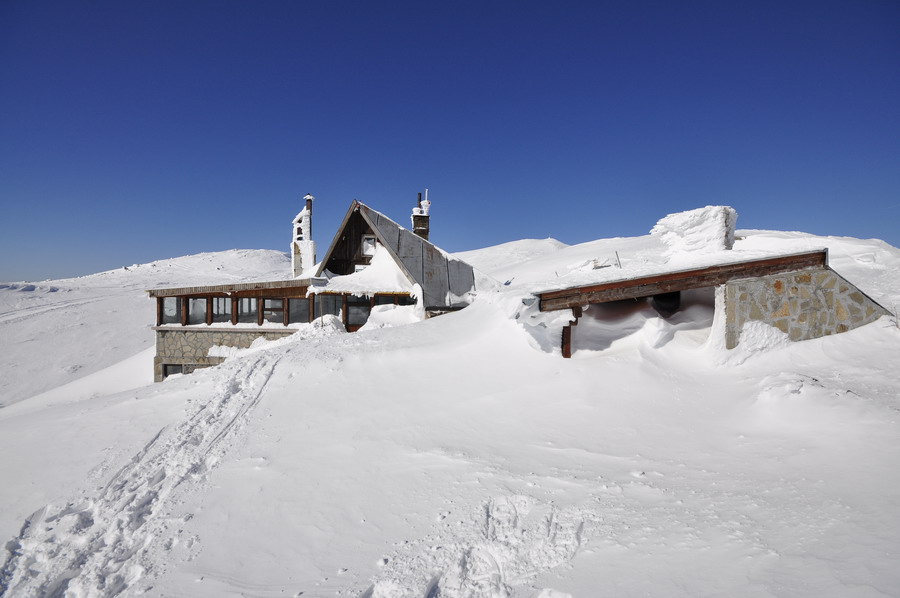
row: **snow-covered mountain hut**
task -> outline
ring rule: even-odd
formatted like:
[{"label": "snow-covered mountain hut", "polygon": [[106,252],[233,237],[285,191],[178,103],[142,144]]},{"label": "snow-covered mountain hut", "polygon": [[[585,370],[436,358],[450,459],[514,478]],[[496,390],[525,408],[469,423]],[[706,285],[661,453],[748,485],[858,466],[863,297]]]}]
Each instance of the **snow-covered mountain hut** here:
[{"label": "snow-covered mountain hut", "polygon": [[471,265],[451,256],[427,240],[429,226],[427,204],[420,199],[412,214],[417,234],[404,228],[383,214],[356,200],[352,202],[323,259],[318,265],[309,264],[316,252],[310,236],[313,197],[307,195],[305,209],[293,220],[292,259],[293,279],[207,286],[155,289],[147,292],[157,301],[155,380],[160,381],[173,373],[185,373],[220,363],[224,358],[209,354],[213,347],[248,347],[259,338],[273,340],[293,334],[299,327],[325,315],[338,316],[348,332],[359,330],[376,314],[385,321],[404,320],[386,313],[397,309],[412,312],[412,320],[463,308],[471,302],[475,289],[475,276]]},{"label": "snow-covered mountain hut", "polygon": [[580,320],[609,320],[609,314],[621,313],[621,304],[645,301],[664,318],[669,318],[683,307],[682,297],[690,293],[693,301],[706,301],[715,307],[713,334],[718,334],[725,348],[732,349],[738,345],[748,325],[763,324],[778,330],[791,341],[806,340],[843,332],[872,322],[891,313],[830,267],[826,248],[796,253],[746,250],[733,250],[737,215],[733,208],[722,206],[708,207],[670,215],[658,222],[646,239],[648,246],[655,245],[635,264],[575,274],[570,280],[562,278],[552,286],[536,292],[539,312],[570,313],[562,327],[561,348],[563,357],[571,357],[576,328]]}]

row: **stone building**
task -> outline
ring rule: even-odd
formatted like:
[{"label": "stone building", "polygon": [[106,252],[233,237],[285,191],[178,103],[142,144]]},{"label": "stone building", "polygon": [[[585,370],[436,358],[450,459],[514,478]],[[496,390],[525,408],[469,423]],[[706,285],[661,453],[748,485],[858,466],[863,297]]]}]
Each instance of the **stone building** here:
[{"label": "stone building", "polygon": [[315,246],[311,238],[313,197],[307,194],[305,207],[293,221],[291,251],[293,277],[283,280],[191,287],[155,289],[147,292],[156,300],[156,355],[154,361],[155,380],[160,381],[173,373],[185,373],[220,363],[224,358],[209,354],[214,347],[248,348],[258,337],[272,340],[291,335],[301,326],[327,314],[338,316],[349,333],[367,324],[373,310],[382,311],[397,308],[417,309],[422,317],[459,309],[469,304],[475,291],[475,276],[471,266],[451,256],[428,241],[429,225],[428,204],[419,200],[413,214],[416,233],[405,229],[383,214],[358,201],[352,202],[322,261],[315,266]]},{"label": "stone building", "polygon": [[728,349],[737,348],[746,325],[751,322],[760,322],[778,329],[795,342],[844,332],[875,321],[891,312],[829,267],[827,250],[821,249],[799,253],[763,255],[733,250],[736,214],[732,208],[716,206],[667,216],[650,233],[662,239],[659,253],[666,258],[689,256],[690,268],[671,269],[662,258],[658,264],[643,264],[639,273],[629,275],[623,270],[604,271],[597,282],[571,284],[536,292],[540,312],[571,312],[561,331],[561,349],[564,357],[572,357],[573,335],[580,320],[587,314],[595,316],[602,306],[645,301],[663,317],[668,318],[677,313],[685,293],[704,294],[723,321],[724,346]]}]

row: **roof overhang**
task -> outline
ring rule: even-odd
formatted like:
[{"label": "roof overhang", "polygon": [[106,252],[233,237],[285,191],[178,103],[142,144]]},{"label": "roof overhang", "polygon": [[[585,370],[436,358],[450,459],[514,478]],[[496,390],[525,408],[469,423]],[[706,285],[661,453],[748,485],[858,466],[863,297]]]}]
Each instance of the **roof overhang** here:
[{"label": "roof overhang", "polygon": [[619,300],[646,297],[659,294],[720,285],[734,279],[750,278],[782,273],[810,268],[827,266],[827,249],[822,249],[809,252],[781,255],[768,258],[741,261],[612,281],[596,284],[533,293],[540,299],[540,311],[545,312]]},{"label": "roof overhang", "polygon": [[151,289],[147,291],[151,297],[165,297],[194,295],[229,294],[248,291],[262,291],[276,289],[305,289],[313,284],[314,279],[308,278],[304,279],[298,279],[275,281],[261,281],[231,284],[173,288]]}]

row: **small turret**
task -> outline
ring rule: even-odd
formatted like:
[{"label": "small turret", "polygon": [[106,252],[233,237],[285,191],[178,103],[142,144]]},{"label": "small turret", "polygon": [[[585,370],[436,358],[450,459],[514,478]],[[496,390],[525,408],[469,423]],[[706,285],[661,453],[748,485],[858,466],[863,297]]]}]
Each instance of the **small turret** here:
[{"label": "small turret", "polygon": [[297,215],[293,221],[291,249],[293,278],[300,277],[304,270],[313,266],[316,260],[316,250],[315,243],[312,239],[312,208],[314,196],[308,194],[304,196],[305,206]]}]

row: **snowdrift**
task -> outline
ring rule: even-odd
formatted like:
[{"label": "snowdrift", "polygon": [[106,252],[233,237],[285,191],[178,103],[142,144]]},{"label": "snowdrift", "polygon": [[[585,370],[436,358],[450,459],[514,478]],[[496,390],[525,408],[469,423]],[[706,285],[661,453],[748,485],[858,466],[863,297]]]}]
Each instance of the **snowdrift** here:
[{"label": "snowdrift", "polygon": [[[790,344],[765,339],[727,355],[711,343],[701,301],[696,316],[667,324],[642,311],[627,316],[605,348],[562,360],[523,319],[528,286],[610,255],[633,261],[647,241],[611,239],[568,247],[550,241],[524,242],[484,250],[483,267],[503,283],[463,311],[416,323],[343,334],[330,327],[308,327],[288,339],[234,355],[221,366],[137,388],[102,388],[103,372],[52,395],[34,396],[38,384],[21,377],[4,390],[24,398],[0,410],[0,477],[0,532],[8,541],[0,578],[2,595],[290,596],[559,598],[581,596],[802,596],[893,595],[900,582],[893,556],[900,545],[900,483],[895,473],[900,450],[897,410],[900,328],[889,318],[838,336]],[[735,249],[774,250],[828,246],[833,264],[843,274],[889,308],[900,300],[900,250],[874,241],[738,230]],[[33,345],[48,352],[60,339],[36,315],[29,326]],[[79,338],[69,353],[109,352],[100,335]],[[82,290],[88,312],[109,289]],[[40,354],[36,348],[9,362],[23,365]],[[124,335],[127,327],[113,320],[108,333]],[[477,252],[464,257],[478,267]]]}]

